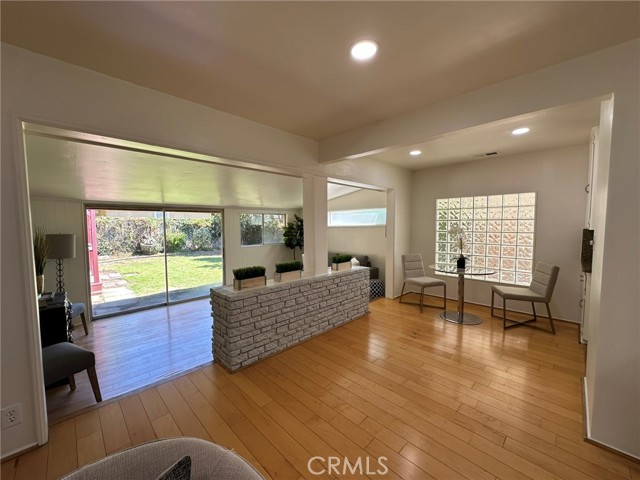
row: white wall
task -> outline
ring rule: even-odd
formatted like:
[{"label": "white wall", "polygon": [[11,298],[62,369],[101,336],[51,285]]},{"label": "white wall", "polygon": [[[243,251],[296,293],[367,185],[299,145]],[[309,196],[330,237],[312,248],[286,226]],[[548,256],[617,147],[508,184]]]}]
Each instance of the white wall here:
[{"label": "white wall", "polygon": [[[588,167],[588,144],[519,155],[501,157],[437,168],[422,170],[414,174],[412,186],[412,220],[411,251],[422,253],[425,265],[435,262],[435,210],[437,198],[443,198],[510,193],[537,192],[536,225],[534,260],[560,266],[560,273],[551,304],[551,311],[555,318],[579,322],[580,314],[578,303],[581,297],[581,287],[579,279],[581,268],[580,257],[581,241],[587,198],[586,190]],[[490,304],[491,291],[489,282],[468,279],[465,283],[465,300],[486,305]],[[450,296],[455,296],[457,279],[443,276],[448,281]],[[529,305],[521,302],[510,306],[525,311],[531,311]]]},{"label": "white wall", "polygon": [[396,117],[322,141],[319,155],[323,162],[401,145],[409,145],[441,134],[612,93],[615,98],[611,119],[613,127],[612,131],[605,232],[602,241],[594,245],[594,257],[601,255],[601,269],[592,271],[592,279],[601,278],[600,310],[590,313],[590,321],[599,323],[597,339],[589,339],[587,362],[587,388],[593,399],[586,416],[591,420],[590,438],[640,458],[640,330],[638,315],[640,304],[640,146],[638,139],[640,124],[640,38],[518,77]]},{"label": "white wall", "polygon": [[[224,248],[225,270],[225,284],[233,284],[233,269],[257,265],[266,267],[266,275],[268,279],[272,279],[275,272],[275,263],[293,261],[293,251],[282,244],[278,245],[241,246],[240,225],[240,213],[270,213],[274,214],[283,213],[288,215],[287,221],[293,218],[294,213],[300,214],[298,210],[283,210],[269,209],[265,210],[230,208],[224,208]],[[297,259],[301,260],[300,252],[297,248],[296,255]]]},{"label": "white wall", "polygon": [[390,227],[386,230],[387,240],[387,248],[385,257],[385,294],[387,298],[393,298],[400,294],[403,282],[401,255],[407,252],[410,246],[410,230],[411,172],[407,170],[396,168],[391,165],[377,161],[363,158],[356,158],[326,165],[327,173],[332,177],[340,177],[357,175],[361,182],[367,184],[387,187],[387,223]]},{"label": "white wall", "polygon": [[[607,211],[607,205],[609,193],[610,154],[612,137],[612,113],[614,106],[614,99],[609,99],[601,104],[600,124],[596,138],[594,156],[594,164],[592,184],[592,207],[590,221],[590,228],[594,230],[594,248],[592,262],[592,272],[602,271],[604,267],[604,260],[603,249],[597,247],[605,243]],[[606,361],[601,362],[599,357],[607,356],[606,343],[599,341],[600,328],[601,322],[593,320],[593,315],[597,317],[608,314],[602,311],[602,302],[603,276],[592,273],[587,307],[589,319],[588,328],[588,357],[585,381],[586,393],[585,398],[588,415],[586,429],[590,435],[596,395],[596,390],[591,383],[606,384],[609,380],[606,372],[600,372],[602,363],[606,365]],[[638,348],[639,341],[633,348]],[[616,381],[615,376],[610,379]]]},{"label": "white wall", "polygon": [[[335,253],[348,253],[356,255],[369,255],[372,267],[379,267],[379,279],[385,279],[386,242],[385,226],[374,226],[370,227],[328,227],[328,251]],[[386,208],[386,192],[363,189],[328,201],[328,211],[373,208]]]},{"label": "white wall", "polygon": [[[53,199],[31,198],[31,206],[32,224],[34,228],[40,226],[45,227],[48,233],[64,233],[76,235],[76,259],[64,259],[64,274],[65,288],[72,303],[85,303],[90,315],[89,300],[88,272],[86,250],[86,233],[84,229],[84,219],[85,211],[82,203]],[[48,260],[45,272],[45,291],[56,291],[56,260]]]}]

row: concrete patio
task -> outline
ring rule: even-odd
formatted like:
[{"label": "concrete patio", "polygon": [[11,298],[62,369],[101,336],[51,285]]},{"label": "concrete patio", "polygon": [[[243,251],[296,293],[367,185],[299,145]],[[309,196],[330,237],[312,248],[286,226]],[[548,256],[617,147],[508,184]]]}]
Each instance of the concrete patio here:
[{"label": "concrete patio", "polygon": [[[91,295],[92,309],[92,319],[122,313],[128,311],[167,303],[167,297],[165,292],[150,295],[138,296],[129,287],[126,277],[115,271],[100,272],[100,277],[102,281],[102,292]],[[213,284],[181,289],[169,289],[169,302],[176,302],[208,296],[210,287],[218,286]]]}]

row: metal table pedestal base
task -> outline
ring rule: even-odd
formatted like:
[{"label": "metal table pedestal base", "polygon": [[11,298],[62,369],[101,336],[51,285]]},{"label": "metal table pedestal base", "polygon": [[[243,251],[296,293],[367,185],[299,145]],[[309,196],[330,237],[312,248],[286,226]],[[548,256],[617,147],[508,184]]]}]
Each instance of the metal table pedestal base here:
[{"label": "metal table pedestal base", "polygon": [[457,311],[445,311],[440,316],[443,320],[460,325],[476,325],[482,323],[482,319],[475,315],[464,312],[464,279],[465,275],[478,276],[484,276],[496,273],[490,269],[469,267],[465,268],[457,268],[457,265],[439,264],[429,265],[433,269],[438,272],[453,274],[458,274],[458,288]]},{"label": "metal table pedestal base", "polygon": [[444,320],[453,323],[465,325],[476,325],[482,323],[482,319],[475,315],[467,313],[462,313],[462,320],[460,313],[455,311],[445,311],[439,316]]}]

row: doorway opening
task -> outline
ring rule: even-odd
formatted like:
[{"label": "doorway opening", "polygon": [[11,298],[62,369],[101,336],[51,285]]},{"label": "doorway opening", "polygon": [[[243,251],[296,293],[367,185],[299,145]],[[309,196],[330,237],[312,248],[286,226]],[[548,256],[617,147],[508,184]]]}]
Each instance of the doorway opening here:
[{"label": "doorway opening", "polygon": [[97,319],[157,306],[166,305],[208,296],[210,288],[223,285],[224,276],[222,222],[222,211],[216,210],[199,211],[162,208],[149,209],[141,208],[105,208],[98,206],[86,207],[89,276],[91,284],[91,298],[92,318]]}]

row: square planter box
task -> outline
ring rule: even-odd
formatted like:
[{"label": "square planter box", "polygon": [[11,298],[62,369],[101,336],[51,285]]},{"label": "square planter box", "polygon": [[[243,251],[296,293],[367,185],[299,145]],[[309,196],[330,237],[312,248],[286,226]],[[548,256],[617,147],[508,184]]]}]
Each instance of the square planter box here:
[{"label": "square planter box", "polygon": [[352,265],[350,261],[349,262],[337,263],[332,263],[332,268],[331,266],[332,271],[338,271],[347,270],[352,268]]},{"label": "square planter box", "polygon": [[242,280],[238,280],[234,279],[233,283],[233,287],[235,290],[239,290],[256,287],[262,286],[266,286],[266,276],[259,276],[261,277],[256,277]]},{"label": "square planter box", "polygon": [[289,282],[301,278],[301,275],[302,271],[301,270],[298,270],[294,271],[279,273],[275,273],[274,277],[274,281],[277,282]]}]

